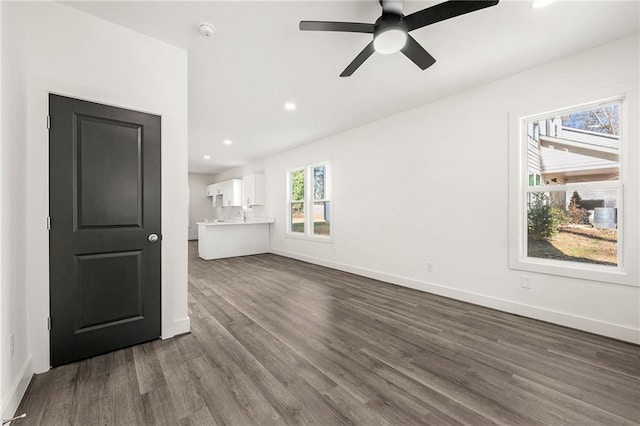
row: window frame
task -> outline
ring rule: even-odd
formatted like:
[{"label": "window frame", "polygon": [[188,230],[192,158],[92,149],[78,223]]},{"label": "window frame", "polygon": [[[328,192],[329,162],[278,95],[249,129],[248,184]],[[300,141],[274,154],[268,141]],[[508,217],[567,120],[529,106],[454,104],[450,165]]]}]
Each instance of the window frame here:
[{"label": "window frame", "polygon": [[[637,148],[630,154],[629,133],[629,106],[631,89],[626,85],[615,89],[603,90],[564,101],[556,101],[545,108],[538,108],[509,113],[509,268],[517,270],[626,285],[637,287],[638,267],[630,258],[638,254],[638,244],[633,237],[638,231],[637,223],[629,221],[627,211],[637,205],[637,185],[633,185],[629,178],[629,161],[638,153]],[[548,186],[529,186],[529,176],[527,156],[527,122],[540,120],[569,111],[576,111],[614,102],[621,102],[621,111],[619,180],[611,183],[599,183],[595,185],[599,187],[611,187],[617,189],[618,219],[618,266],[602,265],[531,257],[527,257],[527,201],[529,193],[536,192],[571,191],[594,187],[593,183],[576,183]],[[638,101],[632,98],[633,103]]]},{"label": "window frame", "polygon": [[[287,170],[287,223],[285,235],[289,237],[321,242],[333,243],[333,207],[331,183],[332,183],[332,176],[331,163],[327,161],[307,165],[302,167],[297,167]],[[329,235],[314,234],[313,209],[315,202],[330,202],[329,215],[329,223],[330,221]],[[296,202],[300,202],[304,203],[305,218],[304,219],[304,232],[295,232],[291,230],[292,212],[291,205]],[[292,173],[303,169],[305,178],[304,185],[304,200],[292,200]],[[325,166],[324,185],[324,199],[315,199],[314,186],[314,169],[319,166]]]}]

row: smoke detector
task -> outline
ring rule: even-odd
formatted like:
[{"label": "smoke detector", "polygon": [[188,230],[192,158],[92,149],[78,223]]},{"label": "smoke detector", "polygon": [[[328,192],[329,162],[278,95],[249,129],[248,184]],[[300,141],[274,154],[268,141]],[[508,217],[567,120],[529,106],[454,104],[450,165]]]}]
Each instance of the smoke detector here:
[{"label": "smoke detector", "polygon": [[200,26],[198,27],[199,31],[203,36],[208,37],[212,37],[215,32],[215,27],[212,25],[208,23],[205,22],[198,25]]}]

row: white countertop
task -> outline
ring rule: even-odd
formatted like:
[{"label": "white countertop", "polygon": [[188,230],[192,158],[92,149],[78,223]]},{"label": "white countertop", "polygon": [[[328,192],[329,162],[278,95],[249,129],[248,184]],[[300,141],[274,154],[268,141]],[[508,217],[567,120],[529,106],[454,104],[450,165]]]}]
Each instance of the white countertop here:
[{"label": "white countertop", "polygon": [[250,218],[245,222],[241,220],[227,220],[217,221],[201,222],[197,222],[197,225],[214,226],[242,225],[261,224],[268,224],[276,222],[271,218]]}]

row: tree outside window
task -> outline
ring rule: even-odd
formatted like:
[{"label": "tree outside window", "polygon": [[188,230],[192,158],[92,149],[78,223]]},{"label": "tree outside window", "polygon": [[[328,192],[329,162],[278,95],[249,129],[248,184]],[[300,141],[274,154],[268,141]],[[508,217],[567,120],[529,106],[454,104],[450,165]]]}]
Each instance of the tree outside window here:
[{"label": "tree outside window", "polygon": [[304,200],[305,186],[305,169],[298,169],[290,172],[290,180],[291,184],[290,187],[290,232],[301,233],[305,233],[305,204]]}]

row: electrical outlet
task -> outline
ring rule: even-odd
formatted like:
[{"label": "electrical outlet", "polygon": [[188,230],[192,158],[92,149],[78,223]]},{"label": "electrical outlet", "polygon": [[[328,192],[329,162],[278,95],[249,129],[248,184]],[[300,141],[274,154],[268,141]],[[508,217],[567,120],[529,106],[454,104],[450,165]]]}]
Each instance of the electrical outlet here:
[{"label": "electrical outlet", "polygon": [[13,332],[10,336],[9,348],[10,352],[10,356],[11,358],[14,354],[14,348],[15,350],[14,341],[14,334]]},{"label": "electrical outlet", "polygon": [[429,272],[433,272],[433,263],[429,261],[428,263],[427,261],[427,271]]},{"label": "electrical outlet", "polygon": [[526,289],[531,289],[531,278],[528,276],[521,276],[521,288]]}]

